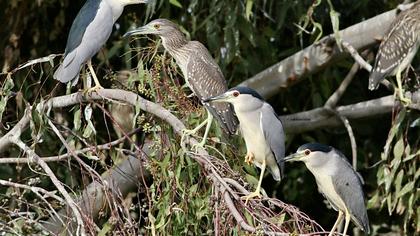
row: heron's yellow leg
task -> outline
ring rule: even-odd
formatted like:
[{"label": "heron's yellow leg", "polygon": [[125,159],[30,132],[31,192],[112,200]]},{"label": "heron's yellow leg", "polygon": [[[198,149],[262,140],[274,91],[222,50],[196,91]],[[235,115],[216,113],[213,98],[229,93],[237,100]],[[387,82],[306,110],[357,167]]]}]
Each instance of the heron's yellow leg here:
[{"label": "heron's yellow leg", "polygon": [[88,93],[90,93],[96,91],[100,89],[104,89],[103,88],[100,83],[92,66],[91,60],[88,60],[87,64],[88,66],[88,68],[91,74],[93,79],[94,79],[95,85],[94,87],[88,89]]},{"label": "heron's yellow leg", "polygon": [[403,105],[406,106],[410,105],[411,104],[411,100],[410,99],[405,97],[403,93],[402,83],[401,78],[401,72],[400,67],[397,71],[396,75],[396,79],[398,88],[399,98]]},{"label": "heron's yellow leg", "polygon": [[206,120],[198,125],[197,127],[191,130],[185,129],[182,131],[183,133],[181,140],[183,142],[186,136],[190,136],[196,133],[205,125],[206,125],[206,129],[203,137],[201,142],[197,144],[194,145],[193,148],[196,149],[199,147],[204,147],[205,144],[208,136],[209,130],[210,130],[213,119],[213,115],[209,112],[207,110],[207,113],[208,115]]},{"label": "heron's yellow leg", "polygon": [[242,196],[241,199],[245,199],[245,205],[251,199],[256,197],[260,197],[262,196],[261,191],[261,186],[265,170],[266,166],[266,161],[264,160],[261,166],[261,172],[259,180],[257,187],[255,191],[246,196]]},{"label": "heron's yellow leg", "polygon": [[334,235],[334,231],[335,232],[337,228],[340,224],[343,218],[343,212],[341,211],[339,211],[337,219],[329,234],[327,235],[330,236]]},{"label": "heron's yellow leg", "polygon": [[350,221],[351,217],[349,212],[346,210],[345,217],[345,225],[344,230],[342,234],[343,236],[347,236],[346,235]]}]

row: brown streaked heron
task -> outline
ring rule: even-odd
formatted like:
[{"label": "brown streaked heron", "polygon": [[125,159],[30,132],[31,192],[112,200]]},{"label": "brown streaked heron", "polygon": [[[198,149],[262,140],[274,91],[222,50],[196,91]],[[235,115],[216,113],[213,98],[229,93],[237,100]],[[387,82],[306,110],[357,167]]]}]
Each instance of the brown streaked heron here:
[{"label": "brown streaked heron", "polygon": [[272,107],[254,90],[246,87],[235,87],[220,95],[209,98],[205,102],[211,101],[216,102],[227,102],[232,104],[239,121],[240,130],[245,140],[247,151],[245,158],[245,162],[249,164],[254,164],[261,169],[258,185],[255,192],[243,197],[247,203],[249,199],[261,196],[261,185],[266,167],[276,181],[280,181],[283,176],[284,168],[283,160],[285,153],[285,140],[283,127],[279,118]]},{"label": "brown streaked heron", "polygon": [[[182,72],[188,86],[197,97],[202,101],[210,97],[224,93],[228,89],[226,80],[220,68],[204,45],[197,41],[188,41],[184,34],[180,31],[177,25],[166,19],[156,19],[146,25],[125,33],[125,37],[133,35],[146,34],[153,34],[161,37],[163,46],[176,61]],[[214,116],[221,126],[223,130],[229,134],[235,134],[238,122],[231,105],[227,103],[209,103],[203,103],[208,112],[208,118],[194,129],[186,132],[188,134],[194,134],[206,124],[206,129],[202,140],[198,145],[204,146]]]},{"label": "brown streaked heron", "polygon": [[362,187],[363,181],[360,175],[355,171],[342,153],[333,147],[317,143],[308,143],[299,147],[297,152],[285,158],[284,161],[302,161],[314,176],[319,190],[329,202],[335,210],[339,212],[335,223],[328,236],[332,236],[344,217],[345,221],[345,225],[342,236],[346,234],[349,224],[351,220],[366,233],[370,233],[369,221],[366,209],[364,195]]},{"label": "brown streaked heron", "polygon": [[77,83],[81,67],[87,62],[88,68],[95,82],[95,86],[89,90],[94,90],[102,88],[98,80],[91,63],[91,58],[98,52],[108,39],[112,31],[113,25],[122,13],[125,5],[145,3],[148,1],[146,0],[87,0],[86,2],[78,13],[72,24],[68,37],[63,61],[59,67],[55,72],[53,78],[63,83],[71,81],[73,86]]},{"label": "brown streaked heron", "polygon": [[420,43],[420,1],[418,1],[409,9],[401,12],[392,23],[379,47],[376,57],[375,63],[370,74],[368,87],[370,90],[374,90],[378,88],[380,82],[387,76],[396,76],[400,100],[405,103],[410,103],[410,100],[404,97],[402,87],[401,74],[411,63],[418,50]]}]

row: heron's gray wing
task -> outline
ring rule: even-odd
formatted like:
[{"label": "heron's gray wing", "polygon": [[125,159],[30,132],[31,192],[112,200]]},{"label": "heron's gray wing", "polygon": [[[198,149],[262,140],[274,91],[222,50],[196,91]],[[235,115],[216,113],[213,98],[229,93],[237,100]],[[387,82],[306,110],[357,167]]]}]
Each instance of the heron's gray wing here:
[{"label": "heron's gray wing", "polygon": [[101,0],[87,0],[83,6],[74,20],[71,27],[68,38],[65,53],[65,57],[69,53],[73,51],[81,42],[84,34],[88,26],[93,20],[98,11]]},{"label": "heron's gray wing", "polygon": [[[187,77],[188,83],[194,93],[201,101],[210,97],[222,94],[228,90],[226,81],[219,67],[205,47],[200,43],[196,41],[193,41],[188,43],[187,47],[191,49],[189,59],[186,67],[187,69]],[[234,112],[232,105],[227,103],[213,103],[204,104],[211,114],[217,119],[223,130],[231,134],[235,133],[238,125],[238,121]]]},{"label": "heron's gray wing", "polygon": [[284,164],[283,160],[285,155],[285,137],[282,123],[272,107],[268,103],[264,103],[261,109],[261,124],[264,135],[276,159],[276,161],[280,169],[281,179],[284,175]]},{"label": "heron's gray wing", "polygon": [[366,232],[369,232],[369,222],[366,210],[364,195],[362,187],[362,183],[359,178],[359,177],[352,167],[349,162],[347,162],[342,153],[336,150],[339,154],[340,158],[337,158],[337,164],[340,168],[332,178],[334,188],[347,207],[351,215],[352,220],[362,229]]},{"label": "heron's gray wing", "polygon": [[419,23],[418,14],[420,14],[420,3],[399,14],[390,27],[381,44],[380,45],[372,71],[370,78],[371,81],[379,82],[381,80],[386,76],[392,73],[402,61],[404,59],[408,56],[411,48],[415,47],[418,36],[418,27]]},{"label": "heron's gray wing", "polygon": [[[112,10],[108,4],[103,0],[99,5],[99,7],[92,21],[88,25],[83,19],[83,23],[87,25],[79,39],[78,36],[74,36],[78,31],[70,32],[68,44],[70,48],[73,48],[65,57],[62,64],[56,71],[54,74],[54,78],[64,83],[73,80],[73,86],[77,80],[82,65],[96,54],[105,43],[111,34],[114,21]],[[73,40],[80,40],[77,45]],[[75,23],[73,26],[78,24],[83,24],[82,23]],[[83,17],[84,12],[82,15],[77,17]],[[97,0],[89,0],[93,2]],[[80,12],[87,11],[86,9]]]}]

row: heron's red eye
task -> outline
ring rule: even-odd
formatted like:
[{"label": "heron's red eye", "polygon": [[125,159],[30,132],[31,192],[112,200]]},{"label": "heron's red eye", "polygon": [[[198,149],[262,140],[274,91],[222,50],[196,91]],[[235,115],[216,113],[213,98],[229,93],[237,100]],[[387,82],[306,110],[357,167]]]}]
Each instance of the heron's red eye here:
[{"label": "heron's red eye", "polygon": [[239,96],[239,92],[235,91],[233,94],[234,97],[238,97]]},{"label": "heron's red eye", "polygon": [[306,149],[304,152],[305,155],[308,155],[312,152],[308,149]]},{"label": "heron's red eye", "polygon": [[160,25],[159,24],[155,24],[154,27],[155,29],[159,29],[160,27]]}]

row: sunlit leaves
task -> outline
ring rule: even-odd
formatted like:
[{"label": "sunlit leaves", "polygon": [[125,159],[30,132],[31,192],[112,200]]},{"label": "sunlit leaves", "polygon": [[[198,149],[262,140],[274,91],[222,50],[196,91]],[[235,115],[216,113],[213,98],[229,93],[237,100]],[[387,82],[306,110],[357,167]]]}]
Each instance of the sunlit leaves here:
[{"label": "sunlit leaves", "polygon": [[85,120],[87,123],[87,125],[84,130],[83,137],[86,138],[92,137],[91,136],[92,134],[96,134],[96,131],[95,127],[92,122],[92,116],[93,110],[90,104],[89,104],[85,107],[84,112],[84,116]]},{"label": "sunlit leaves", "polygon": [[[382,158],[385,162],[378,171],[377,178],[377,182],[381,188],[375,193],[375,197],[371,199],[370,203],[374,203],[379,198],[383,198],[382,205],[386,204],[389,215],[395,214],[404,215],[404,227],[406,232],[410,224],[416,221],[412,208],[416,203],[418,194],[415,186],[419,179],[417,162],[420,155],[420,150],[418,146],[411,148],[411,138],[407,137],[406,129],[414,128],[409,121],[411,113],[407,113],[405,109],[399,112],[389,133],[387,141],[384,148],[384,153],[382,153]],[[392,155],[389,154],[392,149]],[[416,230],[420,230],[418,227]]]},{"label": "sunlit leaves", "polygon": [[169,2],[173,5],[177,7],[182,8],[182,7],[181,3],[177,0],[169,0]]}]

